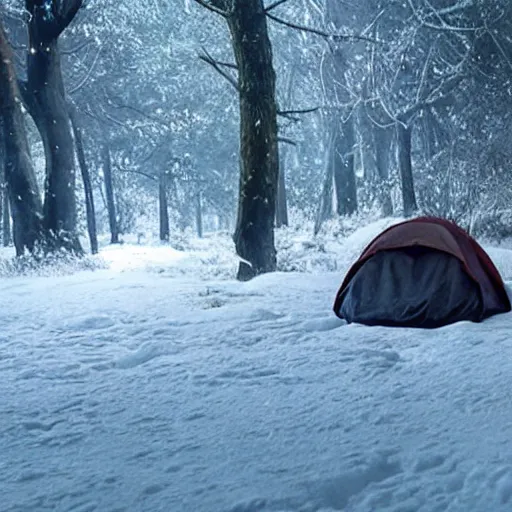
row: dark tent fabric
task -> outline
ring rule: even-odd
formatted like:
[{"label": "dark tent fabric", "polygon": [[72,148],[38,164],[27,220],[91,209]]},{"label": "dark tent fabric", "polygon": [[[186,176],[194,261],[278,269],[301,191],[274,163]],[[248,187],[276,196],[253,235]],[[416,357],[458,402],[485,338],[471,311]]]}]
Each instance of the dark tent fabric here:
[{"label": "dark tent fabric", "polygon": [[502,279],[492,261],[479,244],[457,225],[447,220],[430,217],[420,217],[393,226],[384,231],[369,244],[347,274],[335,299],[334,310],[336,315],[348,321],[372,325],[405,326],[432,328],[463,320],[478,322],[492,315],[510,311],[511,307]]}]

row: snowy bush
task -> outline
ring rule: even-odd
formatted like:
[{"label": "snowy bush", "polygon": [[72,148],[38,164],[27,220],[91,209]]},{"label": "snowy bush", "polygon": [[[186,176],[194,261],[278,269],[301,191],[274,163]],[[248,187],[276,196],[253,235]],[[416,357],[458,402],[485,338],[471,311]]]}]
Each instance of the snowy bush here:
[{"label": "snowy bush", "polygon": [[14,257],[7,259],[0,259],[0,277],[33,276],[47,277],[73,274],[80,271],[89,271],[108,268],[106,262],[101,258],[97,256],[89,256],[79,257],[67,251],[63,250],[54,253],[50,253],[44,256],[38,257],[27,255],[20,257]]},{"label": "snowy bush", "polygon": [[[346,248],[346,239],[359,229],[377,222],[378,227],[371,231],[373,237],[373,232],[380,229],[379,214],[378,210],[371,210],[348,217],[338,217],[326,221],[317,235],[313,235],[313,222],[303,219],[300,223],[300,215],[295,214],[290,217],[291,223],[290,227],[284,227],[276,230],[277,270],[285,272],[322,272],[337,271],[341,268],[345,268],[349,261],[357,256],[359,252],[369,240],[363,237],[363,244],[353,244],[350,248]],[[396,219],[388,219],[383,221],[388,225],[396,221]]]}]

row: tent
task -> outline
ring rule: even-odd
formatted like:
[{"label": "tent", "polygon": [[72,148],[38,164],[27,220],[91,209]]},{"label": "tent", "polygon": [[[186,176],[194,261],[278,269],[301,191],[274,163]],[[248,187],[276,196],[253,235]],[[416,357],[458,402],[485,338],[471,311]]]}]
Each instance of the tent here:
[{"label": "tent", "polygon": [[369,244],[348,272],[337,294],[334,305],[334,314],[350,323],[355,322],[370,325],[403,326],[433,328],[463,320],[478,322],[492,315],[510,311],[511,305],[500,274],[482,247],[462,229],[452,222],[440,218],[420,217],[397,224],[384,231]]}]

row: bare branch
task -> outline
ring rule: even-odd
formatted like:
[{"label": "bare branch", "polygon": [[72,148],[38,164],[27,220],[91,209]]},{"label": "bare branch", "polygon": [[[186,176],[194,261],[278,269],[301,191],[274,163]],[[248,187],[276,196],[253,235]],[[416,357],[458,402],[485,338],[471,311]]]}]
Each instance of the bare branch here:
[{"label": "bare branch", "polygon": [[117,170],[124,173],[128,173],[137,174],[145,177],[153,181],[158,181],[157,177],[146,172],[134,169],[129,169],[118,167]]},{"label": "bare branch", "polygon": [[111,96],[104,89],[104,94],[108,105],[115,108],[120,109],[124,109],[129,110],[136,113],[142,117],[154,123],[156,123],[166,128],[168,127],[166,120],[157,117],[149,114],[140,108],[136,106],[126,104]]},{"label": "bare branch", "polygon": [[274,9],[280,5],[288,1],[289,0],[277,0],[271,4],[264,9],[266,13]]},{"label": "bare branch", "polygon": [[215,6],[210,3],[206,2],[206,0],[194,0],[195,2],[213,12],[225,18],[228,18],[233,14],[230,12]]},{"label": "bare branch", "polygon": [[296,114],[302,114],[314,112],[319,110],[321,108],[319,107],[314,107],[312,108],[307,109],[287,110],[279,110],[278,109],[277,114],[284,116],[286,116]]},{"label": "bare branch", "polygon": [[328,40],[337,42],[342,41],[362,41],[376,43],[381,42],[372,38],[364,36],[359,35],[341,34],[333,34],[311,27],[301,25],[285,20],[267,12],[267,17],[278,23],[300,31],[311,33],[322,37]]},{"label": "bare branch", "polygon": [[71,55],[92,44],[94,40],[91,39],[87,40],[75,47],[70,49],[64,49],[60,50],[61,55]]},{"label": "bare branch", "polygon": [[373,20],[361,33],[362,37],[363,36],[372,30],[375,26],[377,22],[380,18],[385,12],[386,9],[382,9]]},{"label": "bare branch", "polygon": [[297,146],[297,143],[292,139],[286,137],[278,136],[277,140],[280,142],[288,144],[293,146]]},{"label": "bare branch", "polygon": [[239,88],[237,80],[235,78],[220,67],[222,64],[217,61],[209,54],[207,50],[203,47],[202,49],[205,55],[199,55],[199,59],[200,59],[209,64],[222,76],[239,92]]},{"label": "bare branch", "polygon": [[101,51],[102,51],[102,47],[100,47],[88,71],[82,80],[74,87],[67,93],[71,95],[76,92],[80,89],[86,84],[90,77],[96,64],[98,61]]},{"label": "bare branch", "polygon": [[238,70],[238,66],[236,64],[228,62],[216,60],[214,61],[219,65],[233,69]]},{"label": "bare branch", "polygon": [[403,124],[409,123],[412,118],[421,111],[431,107],[434,107],[441,104],[448,99],[448,95],[462,82],[464,78],[462,74],[456,73],[441,84],[434,90],[430,93],[426,100],[415,104],[403,112],[396,116],[397,120]]},{"label": "bare branch", "polygon": [[435,41],[430,47],[429,52],[426,58],[421,75],[420,82],[417,89],[416,100],[418,103],[421,99],[424,88],[428,71],[432,58]]},{"label": "bare branch", "polygon": [[432,11],[432,15],[436,17],[439,21],[439,25],[426,21],[418,10],[414,5],[412,0],[408,0],[408,3],[414,15],[417,19],[420,24],[425,27],[437,30],[457,32],[474,32],[480,29],[477,27],[460,27],[448,24],[444,20],[438,12],[429,4]]}]

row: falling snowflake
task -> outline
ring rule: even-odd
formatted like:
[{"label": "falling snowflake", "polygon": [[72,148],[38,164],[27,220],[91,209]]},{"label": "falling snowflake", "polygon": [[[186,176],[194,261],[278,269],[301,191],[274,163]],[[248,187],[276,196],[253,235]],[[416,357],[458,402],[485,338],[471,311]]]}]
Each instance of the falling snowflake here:
[{"label": "falling snowflake", "polygon": [[52,6],[53,0],[45,0],[41,7],[44,11],[43,18],[46,21],[51,21],[54,19],[52,10]]}]

